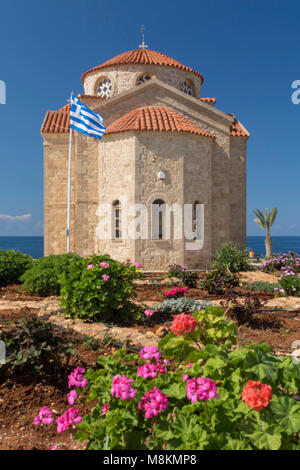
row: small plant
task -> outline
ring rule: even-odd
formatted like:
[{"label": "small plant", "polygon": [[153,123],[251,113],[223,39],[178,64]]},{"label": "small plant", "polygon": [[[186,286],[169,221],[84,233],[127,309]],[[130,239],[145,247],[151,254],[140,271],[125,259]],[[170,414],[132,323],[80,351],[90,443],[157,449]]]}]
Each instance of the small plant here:
[{"label": "small plant", "polygon": [[249,290],[258,291],[262,291],[267,292],[274,293],[275,289],[278,289],[279,285],[275,283],[271,283],[259,281],[257,281],[247,284],[245,284],[244,287]]},{"label": "small plant", "polygon": [[253,294],[246,294],[243,300],[238,299],[236,294],[232,290],[228,290],[225,297],[225,301],[221,303],[229,317],[237,321],[238,325],[250,324],[253,319],[254,314],[255,314],[263,307],[264,303],[257,295]]},{"label": "small plant", "polygon": [[196,272],[186,271],[182,273],[181,278],[182,281],[184,285],[190,288],[195,288],[197,287],[198,275]]},{"label": "small plant", "polygon": [[80,263],[74,263],[72,270],[64,273],[60,276],[61,290],[61,305],[66,309],[66,313],[73,318],[79,317],[85,321],[101,321],[115,323],[120,322],[128,322],[142,318],[142,313],[136,305],[129,301],[129,298],[134,295],[133,280],[140,277],[140,273],[136,273],[136,267],[129,262],[124,263],[111,259],[109,255],[94,255]]},{"label": "small plant", "polygon": [[0,286],[2,286],[13,283],[18,283],[21,277],[31,266],[33,262],[32,257],[27,254],[22,253],[11,250],[6,251],[0,250]]},{"label": "small plant", "polygon": [[290,274],[288,275],[284,275],[279,278],[279,288],[276,288],[277,291],[282,294],[286,296],[295,296],[299,297],[300,295],[300,275]]},{"label": "small plant", "polygon": [[264,272],[284,271],[289,268],[289,269],[293,269],[294,273],[300,273],[300,260],[299,255],[291,251],[287,252],[289,253],[279,255],[271,259],[267,259],[264,263],[261,264],[260,269]]},{"label": "small plant", "polygon": [[248,262],[247,255],[247,250],[240,249],[231,242],[226,242],[228,243],[223,244],[221,248],[217,250],[212,262],[212,268],[215,269],[221,268],[225,268],[232,273],[236,273],[242,271],[250,271],[256,269]]},{"label": "small plant", "polygon": [[185,272],[185,267],[179,264],[171,264],[167,267],[169,268],[168,271],[167,276],[170,277],[174,277],[181,278],[182,273]]},{"label": "small plant", "polygon": [[56,255],[50,255],[34,261],[30,268],[23,275],[20,279],[23,284],[21,288],[24,292],[34,295],[43,296],[52,296],[59,295],[60,289],[59,276],[64,273],[67,273],[73,270],[75,265],[83,265],[83,260],[79,255],[72,253],[68,254]]},{"label": "small plant", "polygon": [[168,277],[176,277],[180,279],[183,283],[186,286],[190,288],[194,288],[197,286],[198,274],[194,272],[188,271],[186,270],[184,266],[177,264],[173,264],[169,265],[169,270],[167,274]]},{"label": "small plant", "polygon": [[160,314],[171,315],[180,313],[184,312],[187,313],[191,313],[202,310],[204,308],[212,304],[208,301],[201,301],[190,298],[182,297],[180,298],[166,299],[163,303],[152,307],[156,314]]},{"label": "small plant", "polygon": [[237,275],[232,273],[226,268],[222,266],[211,270],[206,277],[201,283],[199,287],[208,291],[207,293],[220,295],[227,291],[230,287],[231,288],[239,286],[239,279]]},{"label": "small plant", "polygon": [[188,288],[189,287],[180,288],[182,287],[175,287],[170,291],[166,291],[164,292],[164,296],[170,298],[175,298],[184,297]]},{"label": "small plant", "polygon": [[57,328],[45,320],[39,319],[32,315],[25,313],[21,323],[13,327],[6,328],[1,338],[6,343],[6,364],[0,366],[0,375],[11,371],[15,374],[23,374],[33,372],[37,374],[52,374],[50,373],[61,374],[68,366],[69,360],[71,355],[77,352],[73,343],[68,343],[58,333]]}]

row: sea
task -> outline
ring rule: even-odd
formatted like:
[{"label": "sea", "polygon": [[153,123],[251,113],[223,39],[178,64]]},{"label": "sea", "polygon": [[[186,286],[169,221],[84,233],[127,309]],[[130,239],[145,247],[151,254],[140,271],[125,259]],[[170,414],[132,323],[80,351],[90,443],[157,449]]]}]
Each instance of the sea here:
[{"label": "sea", "polygon": [[[35,259],[43,257],[44,245],[44,236],[0,236],[0,250],[4,250],[4,251],[12,249],[31,255]],[[273,254],[286,253],[289,251],[294,251],[300,255],[300,236],[272,236],[273,244]],[[256,257],[265,255],[265,236],[247,236],[247,251],[254,251]]]}]

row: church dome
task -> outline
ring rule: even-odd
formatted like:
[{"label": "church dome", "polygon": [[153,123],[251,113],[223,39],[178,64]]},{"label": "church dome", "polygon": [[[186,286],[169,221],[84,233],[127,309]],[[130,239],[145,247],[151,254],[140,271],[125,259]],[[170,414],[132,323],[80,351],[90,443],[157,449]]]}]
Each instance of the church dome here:
[{"label": "church dome", "polygon": [[183,71],[190,72],[194,74],[201,79],[202,84],[204,80],[204,78],[200,73],[189,67],[182,64],[178,61],[160,52],[155,51],[148,49],[136,49],[134,50],[128,51],[118,55],[102,64],[95,67],[85,72],[82,76],[82,81],[84,81],[86,75],[92,72],[106,68],[106,67],[124,65],[156,65],[172,67],[183,70]]}]

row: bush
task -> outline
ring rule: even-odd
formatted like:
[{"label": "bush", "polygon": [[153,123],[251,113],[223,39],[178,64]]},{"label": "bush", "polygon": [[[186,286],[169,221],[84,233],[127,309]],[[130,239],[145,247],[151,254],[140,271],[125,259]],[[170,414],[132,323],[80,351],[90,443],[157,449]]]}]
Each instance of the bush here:
[{"label": "bush", "polygon": [[33,261],[32,257],[27,254],[25,254],[11,250],[6,251],[0,250],[0,285],[6,285],[12,283],[18,283],[20,278],[24,273],[32,265]]},{"label": "bush", "polygon": [[195,288],[197,287],[198,275],[196,272],[186,271],[184,272],[182,272],[181,279],[184,285],[190,288]]},{"label": "bush", "polygon": [[185,269],[184,266],[177,264],[171,264],[167,267],[169,268],[168,271],[167,276],[170,277],[174,277],[181,278],[182,273],[186,270]]},{"label": "bush", "polygon": [[163,303],[153,306],[152,309],[157,313],[169,315],[177,314],[183,312],[187,313],[191,313],[202,310],[204,308],[212,304],[208,301],[201,301],[190,298],[184,297],[165,300]]},{"label": "bush", "polygon": [[247,289],[257,291],[262,291],[267,292],[274,293],[274,290],[278,288],[278,284],[259,281],[256,281],[248,284],[246,284],[243,286]]},{"label": "bush", "polygon": [[216,253],[213,259],[212,266],[213,269],[224,267],[228,269],[232,273],[236,273],[242,271],[250,271],[256,269],[248,262],[247,255],[247,251],[234,246],[232,242],[228,242],[223,245]]},{"label": "bush", "polygon": [[300,273],[300,260],[299,256],[295,253],[290,251],[286,254],[279,255],[271,259],[266,260],[260,267],[262,271],[267,273],[269,272],[278,271],[282,270],[283,271],[289,268],[293,269],[295,273]]},{"label": "bush", "polygon": [[5,342],[6,348],[6,364],[0,366],[0,375],[11,372],[24,375],[26,373],[30,374],[33,372],[37,374],[59,374],[67,368],[71,354],[76,354],[77,351],[72,343],[67,343],[63,337],[59,335],[56,327],[44,320],[38,319],[32,315],[25,314],[21,322],[13,327],[5,328],[0,338]]},{"label": "bush", "polygon": [[286,276],[281,276],[279,279],[279,288],[275,289],[286,296],[300,296],[300,277],[295,275],[284,275]]},{"label": "bush", "polygon": [[175,264],[171,264],[170,266],[169,264],[169,269],[167,275],[169,277],[176,277],[182,280],[183,284],[188,287],[193,288],[197,287],[198,274],[194,272],[188,271],[187,272],[183,265]]},{"label": "bush", "polygon": [[[255,344],[232,350],[227,346],[210,343],[217,335],[206,336],[205,349],[196,349],[192,347],[203,331],[211,330],[211,322],[203,329],[200,316],[195,314],[198,324],[192,334],[174,335],[170,334],[161,340],[158,347],[149,352],[147,361],[144,350],[139,354],[129,354],[124,350],[118,351],[115,356],[101,357],[97,361],[101,368],[95,371],[89,370],[85,376],[88,382],[86,390],[88,394],[87,401],[97,400],[97,404],[78,426],[75,438],[82,441],[88,439],[88,450],[115,450],[119,449],[134,450],[280,450],[298,450],[300,445],[300,404],[292,398],[300,390],[300,364],[294,364],[291,357],[277,357],[266,344]],[[221,330],[231,341],[232,331],[224,330],[224,324],[220,325],[224,318],[224,312],[214,309],[208,314],[220,322],[216,323],[215,332]],[[149,377],[144,374],[148,368],[155,372]],[[233,324],[228,323],[227,327],[235,329]]]},{"label": "bush", "polygon": [[243,299],[238,299],[238,296],[233,292],[229,290],[226,294],[225,301],[221,303],[230,317],[237,321],[238,325],[241,325],[251,323],[253,320],[253,316],[263,307],[264,303],[257,295],[253,294],[246,294]]},{"label": "bush", "polygon": [[52,296],[59,295],[60,289],[59,276],[63,273],[67,273],[73,270],[75,264],[78,265],[82,265],[83,260],[78,254],[68,253],[70,254],[55,255],[51,255],[39,259],[33,262],[32,266],[26,271],[20,279],[23,283],[21,289],[29,294],[41,296]]},{"label": "bush", "polygon": [[140,273],[136,271],[136,267],[129,262],[125,264],[115,260],[111,259],[109,255],[93,255],[89,259],[85,259],[82,263],[75,263],[70,272],[65,272],[60,276],[61,290],[61,304],[72,318],[78,317],[86,321],[108,321],[114,323],[128,321],[135,319],[135,313],[138,317],[141,315],[139,309],[133,304],[129,302],[129,298],[134,294],[132,281],[140,277]]},{"label": "bush", "polygon": [[201,283],[199,287],[206,290],[211,294],[218,294],[216,295],[222,294],[231,288],[239,286],[239,280],[238,276],[234,274],[229,271],[224,267],[219,267],[210,271],[206,277]]}]

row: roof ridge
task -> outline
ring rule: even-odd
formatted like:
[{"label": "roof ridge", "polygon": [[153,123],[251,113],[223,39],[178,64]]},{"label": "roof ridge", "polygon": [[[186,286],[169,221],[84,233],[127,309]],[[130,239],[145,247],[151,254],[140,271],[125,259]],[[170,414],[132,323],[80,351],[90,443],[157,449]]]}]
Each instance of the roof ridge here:
[{"label": "roof ridge", "polygon": [[98,70],[114,65],[134,64],[153,65],[169,66],[179,68],[186,71],[193,73],[201,78],[202,84],[204,80],[203,75],[199,72],[190,67],[183,64],[177,60],[161,52],[150,49],[133,49],[119,54],[101,64],[90,69],[83,73],[82,78],[83,82],[85,77],[88,73]]}]

